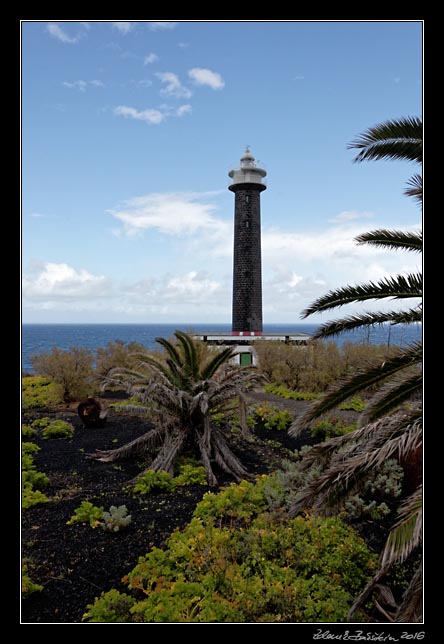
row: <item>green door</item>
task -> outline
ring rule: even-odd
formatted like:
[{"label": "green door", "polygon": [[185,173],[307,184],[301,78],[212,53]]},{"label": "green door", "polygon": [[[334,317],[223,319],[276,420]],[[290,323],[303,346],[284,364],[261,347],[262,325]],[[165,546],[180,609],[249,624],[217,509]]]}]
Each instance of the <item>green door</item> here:
[{"label": "green door", "polygon": [[252,365],[252,354],[250,353],[241,353],[240,356],[240,365],[243,366],[248,366]]}]

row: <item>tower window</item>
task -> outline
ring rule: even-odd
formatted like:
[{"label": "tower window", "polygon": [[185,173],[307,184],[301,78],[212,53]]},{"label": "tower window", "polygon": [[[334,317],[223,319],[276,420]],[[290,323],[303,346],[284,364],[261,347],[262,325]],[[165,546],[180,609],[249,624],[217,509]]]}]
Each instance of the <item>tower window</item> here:
[{"label": "tower window", "polygon": [[246,203],[249,203],[249,196],[248,194],[245,198]]}]

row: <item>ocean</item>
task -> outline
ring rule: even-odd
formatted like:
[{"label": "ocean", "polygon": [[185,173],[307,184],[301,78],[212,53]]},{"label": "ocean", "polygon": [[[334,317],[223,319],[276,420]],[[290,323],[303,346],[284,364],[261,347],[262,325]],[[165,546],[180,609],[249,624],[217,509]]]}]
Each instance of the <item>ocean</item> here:
[{"label": "ocean", "polygon": [[[175,330],[198,333],[226,333],[231,331],[231,324],[199,324],[24,324],[21,329],[22,373],[33,373],[30,356],[42,352],[49,352],[53,346],[67,351],[72,346],[84,347],[94,351],[111,341],[120,340],[124,342],[138,342],[150,349],[157,347],[155,337],[171,338]],[[340,346],[346,341],[361,342],[370,342],[376,344],[387,344],[404,346],[422,337],[422,325],[403,325],[395,326],[390,329],[386,325],[369,330],[359,330],[344,334],[331,340]],[[264,333],[294,333],[301,332],[312,334],[320,326],[315,324],[264,324]]]}]

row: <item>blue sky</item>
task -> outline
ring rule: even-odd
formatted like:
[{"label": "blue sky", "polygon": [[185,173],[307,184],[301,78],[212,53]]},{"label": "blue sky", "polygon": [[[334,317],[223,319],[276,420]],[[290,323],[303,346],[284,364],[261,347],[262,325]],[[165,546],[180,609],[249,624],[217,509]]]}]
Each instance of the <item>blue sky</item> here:
[{"label": "blue sky", "polygon": [[237,165],[247,143],[267,175],[268,188],[262,195],[262,246],[264,323],[298,323],[302,309],[329,289],[416,268],[418,257],[355,246],[352,238],[362,231],[380,227],[418,229],[422,221],[418,206],[403,194],[407,179],[419,169],[412,164],[396,162],[353,163],[354,152],[346,145],[368,127],[389,119],[422,113],[422,21],[267,22],[59,22],[23,21],[22,26],[22,309],[23,322],[230,322],[234,196],[228,189],[228,171]]}]

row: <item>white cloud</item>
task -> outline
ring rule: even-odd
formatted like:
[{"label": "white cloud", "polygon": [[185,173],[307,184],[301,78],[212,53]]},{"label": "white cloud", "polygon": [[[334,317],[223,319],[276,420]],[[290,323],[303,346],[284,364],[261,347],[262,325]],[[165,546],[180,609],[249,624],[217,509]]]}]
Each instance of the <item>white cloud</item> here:
[{"label": "white cloud", "polygon": [[179,42],[178,45],[179,48],[187,48],[189,47],[189,43],[183,42]]},{"label": "white cloud", "polygon": [[334,217],[328,220],[329,223],[342,224],[352,221],[365,219],[369,219],[374,217],[374,213],[365,211],[360,212],[358,211],[343,211]]},{"label": "white cloud", "polygon": [[227,223],[215,217],[216,206],[207,200],[215,193],[193,193],[152,193],[126,201],[121,208],[107,211],[123,224],[125,233],[129,236],[136,236],[145,230],[152,229],[167,235],[180,236],[194,235],[202,231],[210,232],[216,238],[227,231]]},{"label": "white cloud", "polygon": [[64,81],[62,85],[71,89],[76,89],[82,92],[85,92],[87,87],[87,82],[83,80],[75,80],[77,81],[70,82]]},{"label": "white cloud", "polygon": [[33,212],[28,215],[32,218],[40,219],[42,218],[46,218],[50,217],[48,215],[37,212]]},{"label": "white cloud", "polygon": [[174,29],[177,25],[178,24],[177,22],[169,21],[151,21],[146,24],[148,24],[148,28],[152,31],[166,30],[170,30]]},{"label": "white cloud", "polygon": [[205,272],[191,271],[183,275],[173,277],[166,283],[165,299],[181,302],[198,304],[206,301],[219,291],[221,287],[220,283],[215,280],[210,279]]},{"label": "white cloud", "polygon": [[68,44],[77,44],[80,40],[85,34],[84,32],[92,28],[88,22],[74,22],[74,24],[80,26],[81,30],[77,32],[75,36],[70,35],[56,23],[51,22],[46,25],[46,29],[49,34],[53,37],[61,42]]},{"label": "white cloud", "polygon": [[76,89],[81,92],[86,92],[87,86],[100,87],[105,87],[105,85],[102,81],[98,80],[84,81],[86,80],[78,80],[70,82],[65,81],[61,84],[64,86],[71,89]]},{"label": "white cloud", "polygon": [[196,85],[203,85],[208,86],[215,90],[221,89],[225,86],[225,82],[220,74],[211,70],[204,68],[197,68],[197,67],[188,71],[188,76],[194,81]]},{"label": "white cloud", "polygon": [[187,87],[183,86],[178,76],[171,72],[157,72],[156,75],[164,85],[160,92],[163,95],[176,98],[191,98],[192,93]]},{"label": "white cloud", "polygon": [[147,88],[151,86],[152,85],[152,81],[148,79],[142,79],[140,80],[131,80],[130,79],[129,84],[135,86],[139,88]]},{"label": "white cloud", "polygon": [[181,117],[185,115],[193,113],[192,112],[192,106],[188,104],[184,104],[177,108],[176,112],[176,116]]},{"label": "white cloud", "polygon": [[293,77],[293,80],[300,81],[300,80],[304,80],[305,78],[305,76],[301,74],[297,74],[297,75]]},{"label": "white cloud", "polygon": [[77,270],[65,263],[57,263],[47,262],[45,263],[36,263],[23,277],[23,296],[27,301],[42,300],[51,301],[52,299],[73,300],[88,298],[101,298],[109,291],[109,282],[105,276],[96,276],[84,269]]},{"label": "white cloud", "polygon": [[131,22],[123,21],[118,21],[116,22],[112,22],[112,27],[116,29],[121,33],[125,35],[127,34],[135,28],[135,23]]},{"label": "white cloud", "polygon": [[155,53],[151,53],[144,57],[144,66],[155,63],[155,62],[159,60],[159,58]]},{"label": "white cloud", "polygon": [[159,124],[163,122],[165,118],[165,114],[160,111],[156,109],[152,109],[138,110],[132,107],[124,106],[117,106],[114,110],[114,114],[126,118],[130,118],[142,121],[150,125],[155,125]]}]

